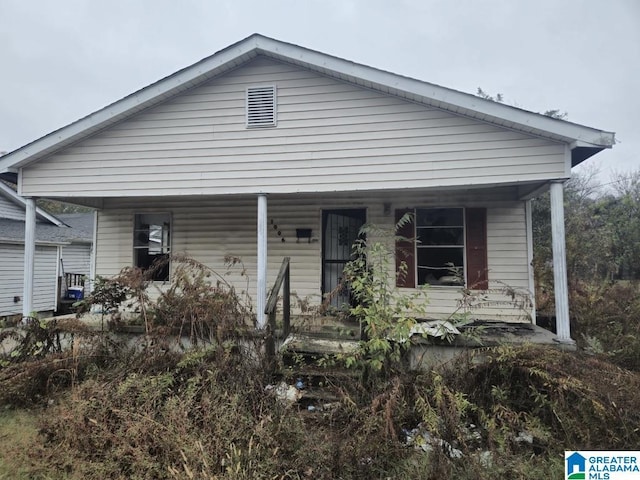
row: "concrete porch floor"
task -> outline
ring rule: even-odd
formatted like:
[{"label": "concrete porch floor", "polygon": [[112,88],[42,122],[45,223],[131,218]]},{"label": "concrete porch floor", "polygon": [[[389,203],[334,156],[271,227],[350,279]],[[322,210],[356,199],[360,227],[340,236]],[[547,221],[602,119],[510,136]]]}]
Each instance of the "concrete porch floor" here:
[{"label": "concrete porch floor", "polygon": [[[575,350],[575,344],[565,344],[558,342],[556,335],[552,332],[534,324],[484,320],[476,320],[458,329],[462,332],[450,341],[430,336],[413,335],[409,356],[410,368],[424,370],[449,361],[464,352],[503,345],[522,345],[527,344],[546,345],[567,350]],[[360,338],[359,325],[354,322],[333,317],[320,317],[322,318],[305,319],[303,323],[297,325],[295,320],[292,320],[292,333],[283,344],[287,351],[314,354],[346,353],[355,349]]]}]

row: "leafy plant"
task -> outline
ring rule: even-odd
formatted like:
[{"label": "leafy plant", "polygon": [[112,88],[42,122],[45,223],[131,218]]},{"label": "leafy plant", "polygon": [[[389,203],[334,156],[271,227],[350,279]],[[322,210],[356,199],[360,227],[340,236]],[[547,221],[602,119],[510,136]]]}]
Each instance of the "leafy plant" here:
[{"label": "leafy plant", "polygon": [[364,337],[360,350],[356,354],[346,355],[344,359],[347,366],[362,365],[376,372],[384,371],[389,374],[401,367],[403,353],[409,346],[410,331],[415,325],[418,317],[425,315],[428,301],[425,286],[408,292],[402,291],[396,286],[396,276],[404,276],[407,272],[406,262],[402,262],[397,272],[392,275],[391,259],[395,258],[391,249],[397,239],[404,239],[397,235],[397,231],[411,221],[411,214],[407,213],[398,222],[391,231],[371,224],[363,225],[359,236],[352,248],[352,260],[344,267],[343,278],[353,298],[353,305],[349,307],[349,313],[360,322]]},{"label": "leafy plant", "polygon": [[[177,331],[179,336],[187,332],[192,343],[200,341],[223,343],[229,339],[235,338],[244,327],[253,327],[254,319],[250,298],[245,288],[244,294],[238,294],[235,288],[222,276],[202,263],[188,257],[174,255],[173,259],[174,269],[169,287],[163,292],[152,306],[153,328]],[[244,273],[244,268],[240,259],[228,260],[228,266],[240,265]]]}]

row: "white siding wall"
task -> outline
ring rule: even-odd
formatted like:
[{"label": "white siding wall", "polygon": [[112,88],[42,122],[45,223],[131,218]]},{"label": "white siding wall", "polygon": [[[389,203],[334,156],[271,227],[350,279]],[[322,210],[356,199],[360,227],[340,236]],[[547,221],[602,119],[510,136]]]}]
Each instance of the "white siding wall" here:
[{"label": "white siding wall", "polygon": [[[91,253],[91,245],[85,244],[74,244],[70,245],[62,246],[62,262],[64,270],[64,273],[77,273],[85,275],[86,279],[85,284],[85,294],[88,293],[89,284]],[[60,275],[64,274],[61,269]],[[61,292],[61,296],[65,293]]]},{"label": "white siding wall", "polygon": [[[25,216],[24,209],[20,207],[13,202],[7,199],[0,193],[0,218],[15,220],[20,220],[24,221]],[[1,237],[1,231],[0,234]]]},{"label": "white siding wall", "polygon": [[[496,292],[503,282],[518,289],[528,289],[528,276],[526,246],[526,229],[523,202],[501,200],[501,194],[477,191],[458,195],[447,195],[440,193],[390,194],[322,197],[318,196],[270,196],[268,202],[269,287],[273,283],[283,257],[291,256],[291,288],[302,298],[308,297],[316,304],[320,302],[321,278],[321,209],[342,208],[367,208],[368,221],[381,225],[393,226],[394,218],[393,209],[420,206],[488,206],[488,255],[490,287],[496,291],[490,295],[492,301],[505,301],[506,297]],[[224,257],[229,254],[241,257],[246,267],[250,281],[248,287],[251,294],[255,292],[256,246],[256,221],[257,201],[255,197],[221,197],[217,199],[202,199],[196,203],[188,200],[120,201],[110,201],[108,209],[99,212],[97,258],[97,274],[105,276],[115,275],[122,267],[132,265],[133,216],[136,211],[172,212],[172,246],[174,252],[185,253],[205,263],[221,274],[225,274]],[[432,287],[429,291],[429,315],[436,317],[448,316],[453,312],[460,297],[460,289],[453,287]],[[507,306],[493,303],[472,314],[477,317],[498,318],[506,316],[510,320],[525,320],[521,312]],[[313,241],[296,243],[295,228],[313,228]],[[243,290],[247,285],[247,278],[236,275],[225,277],[236,283],[238,289]],[[384,203],[390,203],[391,215],[384,215]]]},{"label": "white siding wall", "polygon": [[[104,131],[24,170],[22,177],[22,194],[70,198],[199,194],[316,192],[477,185],[562,178],[566,176],[565,145],[528,136],[334,80],[290,65],[260,57],[247,65]],[[275,128],[245,128],[245,96],[246,86],[271,83],[277,86],[278,124]]]},{"label": "white siding wall", "polygon": [[80,273],[88,276],[90,272],[90,256],[91,246],[87,244],[74,244],[70,245],[62,246],[62,259],[65,273]]},{"label": "white siding wall", "polygon": [[[0,316],[17,315],[22,313],[23,282],[24,274],[24,245],[0,244],[0,263],[2,267],[2,274],[0,280]],[[36,246],[35,261],[34,296],[33,309],[38,312],[55,310],[56,269],[57,255],[57,246]],[[16,303],[13,302],[14,297],[20,297],[20,301]]]}]

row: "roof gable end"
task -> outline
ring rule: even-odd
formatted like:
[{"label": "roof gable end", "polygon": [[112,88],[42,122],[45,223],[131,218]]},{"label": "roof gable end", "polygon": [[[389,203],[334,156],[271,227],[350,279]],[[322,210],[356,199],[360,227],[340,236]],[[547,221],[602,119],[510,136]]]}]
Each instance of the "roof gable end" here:
[{"label": "roof gable end", "polygon": [[254,34],[198,62],[156,82],[112,104],[20,148],[0,158],[0,174],[17,171],[21,168],[110,126],[195,87],[242,65],[259,55],[263,55],[367,88],[521,132],[563,142],[569,145],[574,152],[573,165],[577,164],[605,148],[610,148],[615,142],[614,134],[487,100],[473,95],[363,65],[257,34]]}]

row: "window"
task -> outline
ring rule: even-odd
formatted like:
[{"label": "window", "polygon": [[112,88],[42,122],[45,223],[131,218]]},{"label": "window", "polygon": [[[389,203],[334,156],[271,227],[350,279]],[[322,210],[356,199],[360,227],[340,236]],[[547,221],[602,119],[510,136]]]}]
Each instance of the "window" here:
[{"label": "window", "polygon": [[415,218],[416,230],[416,239],[417,281],[418,285],[460,285],[464,283],[464,259],[465,243],[464,210],[460,208],[432,208],[430,209],[417,209]]},{"label": "window", "polygon": [[256,86],[247,88],[246,109],[246,123],[247,127],[271,127],[276,126],[276,86]]},{"label": "window", "polygon": [[171,221],[170,214],[166,213],[146,213],[135,215],[134,238],[134,265],[145,270],[153,267],[153,272],[152,279],[155,281],[166,281],[169,279],[170,229]]},{"label": "window", "polygon": [[[464,285],[471,290],[487,290],[489,286],[489,276],[487,246],[487,209],[483,207],[469,207],[467,208],[434,208],[398,209],[395,213],[396,224],[406,215],[411,213],[411,220],[400,225],[396,242],[396,270],[402,273],[397,276],[396,284],[400,287],[413,288],[417,285]],[[400,270],[403,264],[407,267]]]}]

